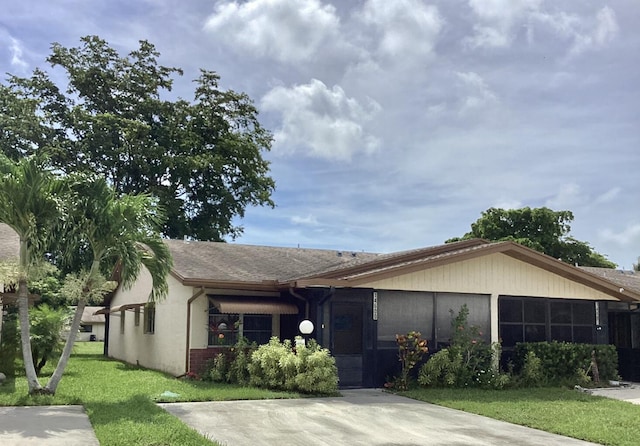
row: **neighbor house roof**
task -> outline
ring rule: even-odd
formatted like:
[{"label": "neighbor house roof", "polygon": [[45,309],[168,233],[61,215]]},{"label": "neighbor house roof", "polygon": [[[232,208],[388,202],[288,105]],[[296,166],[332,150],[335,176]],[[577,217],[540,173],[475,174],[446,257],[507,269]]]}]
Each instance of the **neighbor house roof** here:
[{"label": "neighbor house roof", "polygon": [[587,267],[579,267],[583,270],[603,278],[618,285],[624,289],[640,293],[640,272],[637,271],[621,270],[607,268]]},{"label": "neighbor house roof", "polygon": [[9,226],[3,223],[0,223],[0,261],[14,260],[18,261],[19,251],[19,237],[17,233]]},{"label": "neighbor house roof", "polygon": [[83,311],[81,320],[82,324],[88,324],[105,323],[105,317],[99,314],[94,313],[104,308],[101,306],[86,306]]},{"label": "neighbor house roof", "polygon": [[190,242],[167,240],[174,262],[173,274],[186,286],[227,286],[242,289],[260,289],[271,290],[317,286],[355,287],[373,281],[496,253],[504,254],[568,279],[581,283],[625,301],[640,301],[640,289],[629,287],[622,290],[618,282],[588,270],[575,267],[514,242],[500,242],[492,243],[478,238],[442,245],[388,254],[381,254],[300,248],[267,247],[215,242]]}]

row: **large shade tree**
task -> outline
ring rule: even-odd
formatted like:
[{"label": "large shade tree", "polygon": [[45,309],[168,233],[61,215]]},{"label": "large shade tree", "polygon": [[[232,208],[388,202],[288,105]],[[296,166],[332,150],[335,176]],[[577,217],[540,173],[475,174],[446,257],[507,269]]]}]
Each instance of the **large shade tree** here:
[{"label": "large shade tree", "polygon": [[43,163],[34,157],[23,158],[16,164],[0,154],[0,222],[7,224],[16,232],[19,238],[19,255],[18,264],[8,272],[6,277],[1,278],[4,283],[13,283],[17,284],[21,345],[29,393],[37,393],[43,390],[37,376],[33,361],[30,337],[29,309],[29,280],[41,266],[51,232],[55,229],[60,218],[61,203],[60,198],[64,189],[62,182],[44,167]]},{"label": "large shade tree", "polygon": [[498,241],[511,240],[524,245],[573,265],[615,268],[616,264],[610,261],[603,255],[595,251],[588,243],[577,240],[569,235],[574,217],[571,211],[554,211],[546,207],[538,208],[525,207],[520,209],[512,209],[490,208],[482,212],[481,217],[475,222],[471,224],[471,231],[460,237],[447,240],[447,242],[475,238],[480,238],[492,241]]},{"label": "large shade tree", "polygon": [[196,80],[193,100],[176,99],[171,91],[175,76],[182,75],[182,69],[160,65],[158,61],[159,53],[151,43],[142,40],[137,49],[124,56],[96,35],[81,38],[81,46],[70,48],[54,43],[47,61],[56,71],[66,73],[66,82],[55,82],[47,71],[36,69],[30,77],[10,76],[5,85],[0,86],[0,141],[5,154],[14,159],[36,152],[46,152],[55,166],[63,172],[93,172],[103,175],[118,193],[146,193],[157,197],[168,215],[162,231],[172,238],[192,237],[203,240],[220,240],[238,235],[243,229],[234,224],[234,218],[243,217],[247,205],[273,205],[271,198],[275,185],[269,175],[269,164],[262,155],[271,148],[272,135],[259,124],[257,110],[248,95],[220,88],[219,77],[215,72],[202,70]]}]

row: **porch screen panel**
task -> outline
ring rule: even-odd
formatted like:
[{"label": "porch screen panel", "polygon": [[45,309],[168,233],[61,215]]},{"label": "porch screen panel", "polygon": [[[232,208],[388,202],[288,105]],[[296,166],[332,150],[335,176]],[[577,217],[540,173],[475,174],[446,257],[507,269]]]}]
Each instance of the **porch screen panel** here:
[{"label": "porch screen panel", "polygon": [[396,334],[405,334],[411,331],[419,331],[424,339],[431,339],[432,335],[433,303],[433,293],[423,292],[391,291],[378,291],[378,341],[384,342],[389,341],[395,344]]},{"label": "porch screen panel", "polygon": [[449,343],[451,335],[451,331],[452,311],[453,317],[457,316],[462,306],[466,304],[469,311],[468,320],[468,327],[477,326],[482,334],[482,339],[489,342],[490,338],[490,295],[455,293],[436,293],[435,297],[436,307],[435,323],[436,339],[438,346],[443,346]]},{"label": "porch screen panel", "polygon": [[562,342],[591,343],[595,342],[595,305],[593,301],[529,297],[500,296],[498,301],[499,311],[499,329],[503,347],[512,348],[518,342],[558,341]]}]

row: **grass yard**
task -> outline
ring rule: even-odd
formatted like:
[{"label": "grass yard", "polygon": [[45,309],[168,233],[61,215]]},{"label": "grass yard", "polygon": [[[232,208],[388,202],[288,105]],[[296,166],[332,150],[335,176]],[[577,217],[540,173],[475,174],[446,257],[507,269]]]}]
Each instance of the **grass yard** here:
[{"label": "grass yard", "polygon": [[[102,356],[103,343],[93,342],[77,344],[55,396],[28,396],[27,380],[21,376],[0,386],[0,406],[25,405],[59,405],[80,404],[84,406],[101,445],[208,445],[217,444],[205,438],[156,405],[155,401],[204,401],[298,397],[298,394],[192,381],[178,380],[160,372],[129,366]],[[166,391],[178,394],[177,398],[162,398],[161,394]],[[43,376],[49,376],[52,371],[48,364]]]},{"label": "grass yard", "polygon": [[565,388],[533,388],[492,391],[476,389],[417,389],[398,393],[404,396],[509,422],[563,435],[606,445],[637,446],[640,438],[640,407],[627,402],[589,395]]}]

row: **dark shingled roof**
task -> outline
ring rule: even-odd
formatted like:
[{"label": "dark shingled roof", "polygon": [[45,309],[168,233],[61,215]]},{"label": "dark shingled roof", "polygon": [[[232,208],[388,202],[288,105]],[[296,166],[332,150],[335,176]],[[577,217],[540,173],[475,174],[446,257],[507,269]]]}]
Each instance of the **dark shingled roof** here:
[{"label": "dark shingled roof", "polygon": [[184,279],[201,279],[205,280],[254,282],[271,281],[286,281],[326,271],[363,263],[378,258],[378,254],[358,252],[299,248],[257,246],[218,242],[166,240],[174,261],[174,272]]},{"label": "dark shingled roof", "polygon": [[598,276],[618,285],[622,288],[640,293],[640,272],[634,271],[626,271],[607,268],[589,267],[580,267],[582,270]]}]

